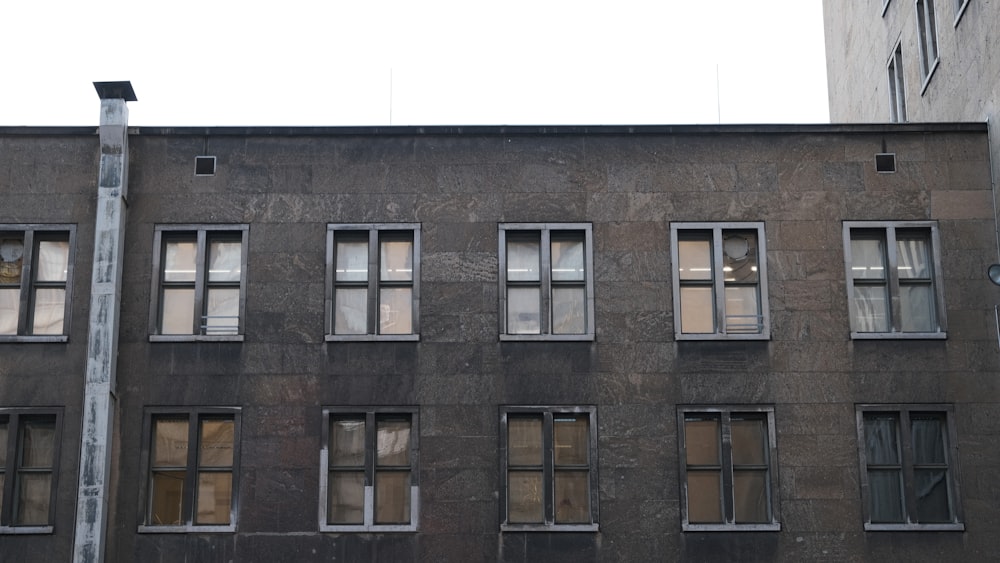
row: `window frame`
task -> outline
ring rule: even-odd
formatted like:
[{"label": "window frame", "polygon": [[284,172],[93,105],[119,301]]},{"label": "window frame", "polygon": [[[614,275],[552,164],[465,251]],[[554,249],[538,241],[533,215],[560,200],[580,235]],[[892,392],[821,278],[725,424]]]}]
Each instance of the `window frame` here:
[{"label": "window frame", "polygon": [[[597,406],[500,406],[499,450],[500,471],[499,500],[500,532],[598,532],[599,528],[598,423]],[[509,419],[510,415],[540,415],[542,419],[542,443],[543,523],[508,523],[508,447]],[[588,462],[587,466],[589,490],[587,496],[589,503],[590,523],[559,524],[555,522],[555,474],[553,417],[561,414],[584,415],[588,416]]]},{"label": "window frame", "polygon": [[[142,481],[140,486],[138,528],[138,533],[232,533],[237,531],[239,500],[241,424],[241,407],[156,407],[144,409],[141,471]],[[178,525],[159,525],[149,523],[151,504],[150,495],[152,491],[151,478],[154,467],[152,458],[154,438],[154,420],[158,418],[182,418],[186,416],[188,425],[188,448],[181,516],[185,523]],[[233,464],[230,470],[232,475],[229,524],[195,524],[197,485],[199,466],[198,454],[201,442],[199,432],[202,420],[231,419],[233,423]]]},{"label": "window frame", "polygon": [[889,101],[890,110],[889,121],[896,123],[903,123],[907,122],[905,94],[905,81],[903,72],[902,53],[901,42],[897,41],[886,64],[888,85]]},{"label": "window frame", "polygon": [[953,4],[955,9],[955,14],[953,22],[953,27],[957,27],[967,9],[969,4],[969,0],[954,0]]},{"label": "window frame", "polygon": [[[937,221],[843,221],[843,239],[845,262],[845,279],[848,303],[848,319],[851,326],[850,334],[851,340],[878,339],[947,339],[947,323],[940,252],[941,247],[939,228]],[[856,331],[852,303],[855,285],[852,269],[852,234],[853,230],[874,232],[881,231],[885,242],[885,260],[888,275],[885,282],[890,303],[889,316],[889,330],[884,332],[866,332]],[[900,283],[896,267],[897,263],[896,234],[900,230],[927,231],[927,240],[930,245],[931,260],[929,264],[932,270],[929,281],[934,298],[934,309],[937,331],[911,332],[903,332],[901,324]]]},{"label": "window frame", "polygon": [[[223,342],[242,342],[244,338],[246,319],[246,301],[248,273],[248,242],[249,224],[161,224],[154,227],[150,305],[149,342],[183,342],[200,341]],[[205,334],[203,323],[204,302],[208,293],[207,268],[206,264],[209,240],[218,236],[235,238],[239,236],[241,243],[241,275],[239,283],[239,316],[236,334]],[[163,266],[166,244],[171,238],[186,236],[193,236],[196,243],[196,271],[194,285],[194,323],[199,327],[198,331],[191,334],[162,334],[161,310],[163,290],[166,286],[163,277]],[[235,286],[234,282],[226,282],[227,286]]]},{"label": "window frame", "polygon": [[[0,472],[3,476],[3,486],[0,486],[0,535],[35,534],[54,534],[56,510],[56,500],[58,488],[63,411],[61,407],[41,408],[0,407],[0,418],[7,421],[6,465],[0,468]],[[47,469],[51,476],[49,494],[48,523],[44,525],[21,525],[13,523],[15,508],[16,489],[22,469],[21,464],[23,433],[21,427],[23,419],[39,419],[52,417],[54,424],[53,449],[52,465]]]},{"label": "window frame", "polygon": [[[498,321],[499,341],[595,341],[595,324],[593,234],[592,223],[498,223],[498,264],[499,298]],[[539,244],[539,281],[531,284],[539,287],[540,295],[539,318],[539,333],[528,334],[508,333],[507,324],[507,289],[511,284],[518,285],[516,281],[507,282],[507,241],[509,237],[526,236],[532,232],[537,232]],[[584,278],[582,282],[554,282],[551,278],[551,243],[554,233],[559,239],[560,233],[581,232],[583,241]],[[576,334],[557,334],[552,332],[552,289],[564,283],[568,286],[584,286],[584,332]]]},{"label": "window frame", "polygon": [[[770,340],[770,320],[765,222],[671,222],[670,227],[671,275],[672,277],[674,340]],[[716,274],[723,272],[723,243],[725,231],[756,231],[757,239],[757,274],[758,280],[756,284],[760,317],[760,332],[726,332],[725,293],[726,285],[724,277]],[[712,250],[713,276],[709,283],[699,283],[712,288],[713,304],[713,318],[714,333],[682,333],[681,298],[681,288],[683,284],[679,274],[679,241],[683,239],[686,233],[692,233],[710,231]]]},{"label": "window frame", "polygon": [[933,0],[913,0],[916,9],[917,35],[917,41],[920,60],[921,80],[921,96],[925,92],[939,64],[940,59],[937,38],[937,24]]},{"label": "window frame", "polygon": [[[57,343],[68,342],[71,322],[73,286],[76,248],[76,224],[0,224],[0,238],[11,235],[20,235],[23,247],[21,278],[19,282],[18,314],[16,334],[0,335],[0,343],[11,342]],[[40,287],[62,287],[65,292],[62,334],[32,334],[27,331],[32,327],[36,290]],[[35,254],[38,250],[38,243],[45,240],[65,240],[68,246],[66,282],[40,282],[36,280]]]},{"label": "window frame", "polygon": [[[781,530],[778,461],[774,407],[770,405],[679,405],[677,409],[679,484],[680,490],[681,529],[685,532],[718,532],[751,531],[772,532]],[[768,504],[770,519],[769,523],[735,523],[735,502],[732,497],[734,465],[732,460],[731,421],[734,414],[750,414],[763,417],[767,425],[767,440]],[[719,432],[721,493],[723,523],[689,523],[687,466],[686,417],[690,414],[706,414],[719,416]]]},{"label": "window frame", "polygon": [[[420,337],[419,312],[420,308],[421,248],[420,237],[421,223],[389,223],[345,224],[329,223],[327,227],[325,317],[325,341],[330,342],[357,341],[419,341]],[[368,234],[367,325],[366,334],[335,334],[335,292],[338,285],[336,278],[336,241],[338,233]],[[407,233],[411,235],[413,269],[411,281],[402,283],[385,282],[380,279],[380,244],[385,234],[390,239],[395,233]],[[412,325],[412,332],[407,334],[383,334],[379,332],[380,323],[379,319],[380,291],[382,287],[411,287]]]},{"label": "window frame", "polygon": [[[320,492],[318,519],[320,532],[416,532],[419,527],[420,490],[419,479],[419,407],[323,407],[322,417],[319,488]],[[344,416],[365,417],[365,450],[364,471],[365,475],[364,498],[364,524],[330,524],[328,519],[329,509],[329,485],[330,463],[329,454],[331,417]],[[377,419],[387,415],[408,415],[410,419],[410,447],[409,451],[410,491],[410,522],[406,524],[378,524],[374,522],[376,480],[375,482],[376,462]]]},{"label": "window frame", "polygon": [[[856,417],[860,472],[860,481],[864,527],[865,531],[965,531],[964,516],[958,479],[960,473],[956,424],[953,404],[856,404]],[[952,519],[951,523],[921,523],[913,520],[918,512],[914,495],[913,456],[910,429],[910,416],[914,413],[938,414],[942,416],[946,427],[944,431],[947,442],[944,448],[946,458],[947,489]],[[871,523],[872,516],[865,433],[865,414],[880,413],[896,413],[900,458],[901,484],[904,489],[901,500],[906,523]]]}]

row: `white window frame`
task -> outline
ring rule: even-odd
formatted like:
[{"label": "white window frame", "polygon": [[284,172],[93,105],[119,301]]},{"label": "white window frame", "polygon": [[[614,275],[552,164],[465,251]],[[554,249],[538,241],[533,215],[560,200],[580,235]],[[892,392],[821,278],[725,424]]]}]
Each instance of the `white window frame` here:
[{"label": "white window frame", "polygon": [[[35,343],[56,342],[67,342],[71,324],[71,319],[76,238],[76,225],[66,224],[0,224],[0,239],[5,238],[3,234],[14,234],[22,240],[23,250],[21,271],[19,303],[16,334],[8,334],[0,335],[0,343],[11,342],[31,342]],[[64,288],[65,292],[63,319],[62,334],[31,334],[36,292],[37,287],[51,287]],[[38,250],[38,242],[46,240],[66,240],[68,244],[68,256],[66,278],[65,282],[37,282],[35,272],[35,254]]]},{"label": "white window frame", "polygon": [[933,0],[915,0],[915,4],[917,15],[916,19],[918,28],[917,33],[922,84],[921,89],[921,96],[924,93],[933,75],[939,64],[939,55],[937,39],[937,27]]},{"label": "white window frame", "polygon": [[902,123],[907,121],[905,97],[905,86],[902,62],[902,54],[901,44],[897,43],[893,49],[892,54],[886,64],[887,71],[890,114],[889,118],[890,122]]},{"label": "white window frame", "polygon": [[954,0],[955,15],[953,23],[953,27],[957,27],[965,12],[969,4],[969,0]]}]

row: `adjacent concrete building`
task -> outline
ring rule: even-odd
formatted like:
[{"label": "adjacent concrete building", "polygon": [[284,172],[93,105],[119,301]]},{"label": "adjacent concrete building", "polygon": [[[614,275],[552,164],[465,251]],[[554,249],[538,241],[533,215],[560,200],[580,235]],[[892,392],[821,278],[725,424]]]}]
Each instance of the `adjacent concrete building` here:
[{"label": "adjacent concrete building", "polygon": [[0,128],[0,555],[3,561],[756,561],[989,560],[997,550],[1000,374],[993,287],[983,273],[997,255],[986,125],[972,123],[776,126],[236,128],[124,128],[128,91],[104,86],[103,125],[99,128]]}]

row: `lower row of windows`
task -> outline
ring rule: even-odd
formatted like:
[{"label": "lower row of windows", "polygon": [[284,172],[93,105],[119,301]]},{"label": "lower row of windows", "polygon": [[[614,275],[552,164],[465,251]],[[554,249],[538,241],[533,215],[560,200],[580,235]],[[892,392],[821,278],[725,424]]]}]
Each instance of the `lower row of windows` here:
[{"label": "lower row of windows", "polygon": [[[861,405],[857,407],[858,436],[866,530],[963,530],[957,483],[957,450],[951,405]],[[415,531],[418,525],[419,475],[418,468],[419,414],[416,408],[324,408],[319,517],[321,531]],[[683,406],[678,408],[682,524],[683,530],[780,530],[777,498],[776,439],[773,408],[761,406]],[[593,407],[525,407],[502,407],[500,435],[502,530],[598,530],[597,408]],[[141,532],[234,531],[239,470],[240,408],[234,408],[158,409],[146,416],[144,463],[146,509]],[[60,436],[62,409],[0,409],[0,533],[44,533],[52,531],[57,453]]]}]

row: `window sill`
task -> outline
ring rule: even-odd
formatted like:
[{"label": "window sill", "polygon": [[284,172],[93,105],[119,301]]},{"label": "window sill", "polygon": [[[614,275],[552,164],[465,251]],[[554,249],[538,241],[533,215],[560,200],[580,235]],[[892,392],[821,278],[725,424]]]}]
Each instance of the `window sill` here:
[{"label": "window sill", "polygon": [[962,17],[966,11],[967,6],[968,8],[969,1],[965,0],[959,10],[954,20],[953,26],[957,28]]},{"label": "window sill", "polygon": [[577,342],[582,341],[595,341],[595,334],[499,334],[499,341],[571,341]]},{"label": "window sill", "polygon": [[920,95],[923,96],[935,72],[939,65],[939,57],[933,61],[930,70],[927,75],[924,79],[922,83],[920,91]]},{"label": "window sill", "polygon": [[319,532],[338,533],[394,533],[417,532],[417,524],[399,524],[397,525],[373,525],[369,526],[361,525],[320,525]]},{"label": "window sill", "polygon": [[54,533],[54,526],[0,526],[0,535],[17,535],[40,534],[50,534]]},{"label": "window sill", "polygon": [[599,527],[598,523],[590,524],[501,524],[500,532],[599,532]]},{"label": "window sill", "polygon": [[171,534],[184,533],[236,533],[236,525],[212,526],[164,526],[140,525],[137,530],[138,533],[167,533]]},{"label": "window sill", "polygon": [[781,530],[781,524],[777,522],[773,523],[741,524],[690,524],[686,523],[682,524],[682,531],[687,532],[776,532]]},{"label": "window sill", "polygon": [[240,334],[238,335],[149,335],[149,342],[244,342],[244,335]]},{"label": "window sill", "polygon": [[947,332],[908,333],[896,332],[855,332],[851,331],[851,340],[943,340],[947,339]]},{"label": "window sill", "polygon": [[419,341],[420,334],[413,334],[375,335],[371,334],[367,335],[344,335],[328,334],[324,336],[326,342],[365,342],[388,341]]},{"label": "window sill", "polygon": [[63,343],[68,342],[68,335],[2,335],[0,338],[0,343]]},{"label": "window sill", "polygon": [[763,333],[741,334],[713,333],[674,333],[674,339],[678,341],[766,341],[770,340],[770,335],[768,331]]},{"label": "window sill", "polygon": [[965,527],[963,523],[918,524],[912,524],[898,523],[894,524],[888,523],[865,523],[864,526],[865,531],[914,531],[918,532],[923,531],[950,531],[965,532]]}]

